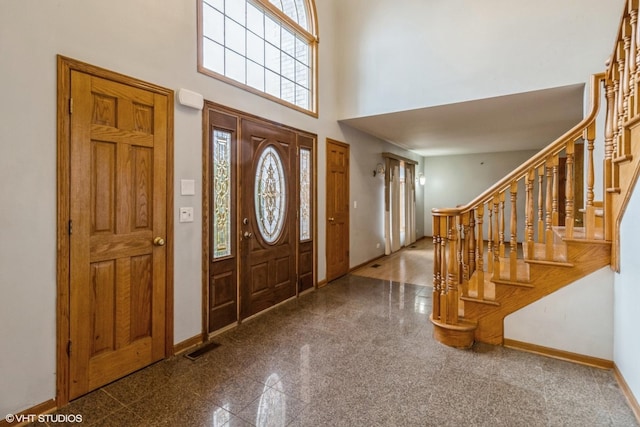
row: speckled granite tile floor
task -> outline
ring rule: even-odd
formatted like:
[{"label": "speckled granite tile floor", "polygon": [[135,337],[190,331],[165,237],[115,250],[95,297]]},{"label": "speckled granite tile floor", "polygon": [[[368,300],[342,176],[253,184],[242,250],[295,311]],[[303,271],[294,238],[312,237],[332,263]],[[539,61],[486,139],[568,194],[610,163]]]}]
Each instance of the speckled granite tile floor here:
[{"label": "speckled granite tile floor", "polygon": [[471,350],[458,350],[441,345],[432,338],[432,327],[428,319],[431,308],[431,288],[349,275],[315,291],[288,302],[217,337],[220,346],[194,361],[178,356],[160,362],[78,399],[59,411],[64,414],[82,414],[84,426],[448,426],[638,426],[611,372],[582,366],[500,347],[477,345]]}]

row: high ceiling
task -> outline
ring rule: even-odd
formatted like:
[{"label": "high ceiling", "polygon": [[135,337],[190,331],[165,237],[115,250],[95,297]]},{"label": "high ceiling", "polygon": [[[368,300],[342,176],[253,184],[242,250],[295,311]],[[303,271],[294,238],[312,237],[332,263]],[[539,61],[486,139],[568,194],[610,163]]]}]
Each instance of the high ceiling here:
[{"label": "high ceiling", "polygon": [[555,88],[412,110],[341,120],[345,124],[423,156],[437,156],[539,149],[552,142],[580,121],[583,116],[584,83]]}]

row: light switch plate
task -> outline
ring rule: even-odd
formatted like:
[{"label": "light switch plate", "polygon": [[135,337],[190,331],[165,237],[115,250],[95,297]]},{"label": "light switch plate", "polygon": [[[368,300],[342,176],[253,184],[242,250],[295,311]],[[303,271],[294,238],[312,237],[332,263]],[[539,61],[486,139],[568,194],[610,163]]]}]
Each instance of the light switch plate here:
[{"label": "light switch plate", "polygon": [[181,182],[181,195],[195,195],[195,180],[191,179],[182,179]]},{"label": "light switch plate", "polygon": [[180,207],[179,210],[179,222],[183,223],[186,222],[193,222],[194,220],[194,208],[192,207]]}]

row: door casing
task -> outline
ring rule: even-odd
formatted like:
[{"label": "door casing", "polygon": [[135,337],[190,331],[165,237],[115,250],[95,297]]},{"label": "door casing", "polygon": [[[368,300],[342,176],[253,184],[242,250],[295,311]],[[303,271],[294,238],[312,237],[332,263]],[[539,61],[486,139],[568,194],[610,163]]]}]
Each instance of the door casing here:
[{"label": "door casing", "polygon": [[71,138],[70,126],[71,94],[70,84],[72,70],[137,88],[167,97],[166,126],[167,143],[166,150],[166,220],[165,313],[164,353],[166,357],[173,354],[173,135],[173,115],[174,95],[172,90],[168,89],[73,59],[58,55],[57,60],[57,235],[57,341],[56,404],[59,408],[69,402],[70,351],[72,351],[70,338],[70,206],[71,162],[70,158]]}]

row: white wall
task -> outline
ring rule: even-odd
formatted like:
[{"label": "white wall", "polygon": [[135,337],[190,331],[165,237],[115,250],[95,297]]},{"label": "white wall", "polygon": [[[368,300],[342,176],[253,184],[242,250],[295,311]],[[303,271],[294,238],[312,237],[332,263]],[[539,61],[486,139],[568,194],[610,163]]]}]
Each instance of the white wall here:
[{"label": "white wall", "polygon": [[341,104],[340,118],[351,118],[491,97],[586,82],[593,73],[604,71],[604,63],[612,51],[623,4],[622,0],[542,0],[523,2],[508,0],[460,0],[438,1],[406,0],[401,3],[384,0],[351,0],[342,2],[337,29],[340,33],[342,52],[338,61],[343,65],[339,88]]},{"label": "white wall", "polygon": [[[436,208],[449,208],[468,203],[536,153],[536,151],[527,150],[511,152],[429,157],[425,158],[425,169],[426,183],[424,187],[425,206],[424,213],[425,235],[432,236],[432,218],[431,209]],[[522,229],[524,222],[524,197],[520,199],[518,217]],[[509,209],[508,193],[505,206]]]},{"label": "white wall", "polygon": [[506,317],[504,321],[504,337],[510,339],[574,353],[613,361],[613,274],[609,267],[605,267]]},{"label": "white wall", "polygon": [[620,274],[615,274],[614,297],[614,361],[635,396],[636,401],[640,401],[640,335],[639,331],[640,323],[640,261],[640,186],[637,185],[627,207],[621,226],[621,233],[620,251],[621,255]]}]

